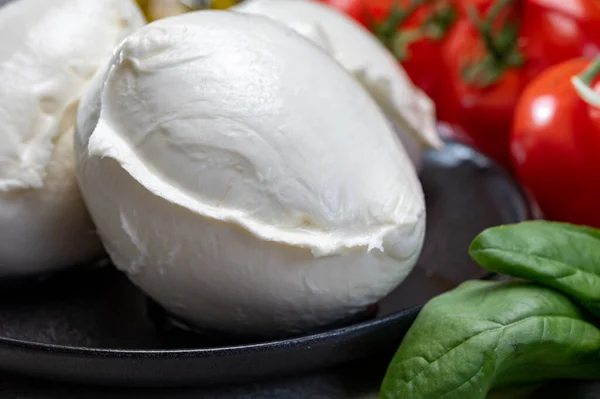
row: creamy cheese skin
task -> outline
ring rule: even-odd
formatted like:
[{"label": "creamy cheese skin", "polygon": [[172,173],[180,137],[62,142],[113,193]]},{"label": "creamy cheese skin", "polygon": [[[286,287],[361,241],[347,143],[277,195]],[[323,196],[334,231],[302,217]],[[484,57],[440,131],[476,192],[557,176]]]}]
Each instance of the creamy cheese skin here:
[{"label": "creamy cheese skin", "polygon": [[362,86],[325,52],[292,30],[267,18],[226,11],[201,11],[153,22],[127,38],[117,49],[107,69],[97,75],[83,99],[78,116],[76,140],[77,169],[82,192],[111,259],[139,287],[174,314],[200,326],[232,332],[264,334],[295,331],[334,321],[359,311],[384,296],[405,279],[419,256],[425,234],[425,208],[422,190],[411,162],[385,116]]},{"label": "creamy cheese skin", "polygon": [[18,0],[0,9],[0,276],[19,275],[49,271],[93,260],[102,253],[102,247],[80,195],[75,176],[75,163],[73,151],[73,131],[79,99],[87,83],[100,66],[104,65],[111,56],[113,47],[128,34],[145,23],[135,3],[128,0]]},{"label": "creamy cheese skin", "polygon": [[331,55],[359,80],[370,93],[385,113],[395,124],[402,141],[416,167],[421,168],[423,151],[430,149],[438,149],[443,145],[436,130],[435,105],[426,94],[414,86],[410,79],[394,57],[370,32],[347,16],[327,5],[307,0],[247,0],[232,8],[235,11],[266,16],[285,24],[317,44]]}]

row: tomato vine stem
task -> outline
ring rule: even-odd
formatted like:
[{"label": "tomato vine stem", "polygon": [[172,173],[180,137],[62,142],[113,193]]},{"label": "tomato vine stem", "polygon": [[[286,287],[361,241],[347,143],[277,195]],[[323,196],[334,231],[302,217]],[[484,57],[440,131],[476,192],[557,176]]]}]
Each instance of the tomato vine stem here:
[{"label": "tomato vine stem", "polygon": [[401,8],[396,1],[393,5],[389,16],[382,24],[375,26],[374,31],[377,37],[387,45],[392,41],[399,27],[422,5],[430,0],[412,0],[407,8]]},{"label": "tomato vine stem", "polygon": [[504,22],[498,32],[494,34],[494,24],[504,9],[516,1],[514,0],[499,0],[492,5],[484,20],[480,16],[476,7],[472,3],[468,6],[467,11],[470,19],[480,35],[488,53],[486,57],[481,61],[472,65],[468,65],[463,72],[463,76],[467,81],[475,83],[484,88],[496,82],[501,76],[504,70],[508,67],[516,67],[523,64],[524,59],[518,48],[518,36],[519,30],[517,24]]},{"label": "tomato vine stem", "polygon": [[[503,56],[495,42],[492,32],[492,25],[495,18],[492,18],[492,12],[500,2],[494,4],[494,8],[489,14],[484,22],[480,17],[476,7],[472,4],[469,5],[467,10],[469,17],[474,25],[478,30],[488,50],[494,59],[499,62],[502,62]],[[505,3],[508,1],[502,1]]]},{"label": "tomato vine stem", "polygon": [[[436,40],[442,39],[453,24],[456,18],[456,13],[453,7],[444,0],[413,0],[405,7],[401,7],[399,2],[394,2],[389,15],[382,23],[371,23],[373,31],[377,37],[396,57],[400,61],[405,61],[408,57],[408,46],[412,43],[425,38]],[[434,5],[431,13],[423,22],[420,26],[413,28],[401,29],[401,27],[419,8],[428,5]]]},{"label": "tomato vine stem", "polygon": [[592,86],[593,82],[600,73],[600,56],[597,56],[590,64],[580,75],[572,77],[571,81],[580,98],[587,103],[593,106],[600,107],[600,94],[595,92]]}]

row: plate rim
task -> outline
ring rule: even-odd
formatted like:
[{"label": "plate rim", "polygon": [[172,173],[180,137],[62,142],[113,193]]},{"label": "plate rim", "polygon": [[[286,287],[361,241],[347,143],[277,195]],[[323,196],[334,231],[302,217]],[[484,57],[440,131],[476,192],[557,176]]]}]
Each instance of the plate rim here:
[{"label": "plate rim", "polygon": [[346,326],[311,334],[289,338],[277,339],[272,339],[263,342],[206,348],[158,349],[124,349],[75,346],[51,344],[5,337],[0,337],[0,344],[31,351],[37,351],[52,352],[56,354],[71,355],[90,355],[106,357],[117,354],[119,358],[127,357],[132,358],[140,358],[155,357],[159,355],[173,357],[184,355],[204,355],[218,355],[230,353],[251,352],[262,349],[283,346],[289,348],[297,347],[311,343],[317,344],[338,337],[344,337],[377,326],[392,324],[397,320],[418,314],[425,304],[421,304],[382,317],[356,323]]},{"label": "plate rim", "polygon": [[[57,357],[66,356],[83,360],[88,359],[119,359],[165,361],[181,358],[196,359],[235,356],[271,351],[291,351],[304,348],[327,346],[333,341],[342,342],[350,342],[373,329],[391,327],[408,319],[417,317],[426,302],[421,304],[387,314],[383,316],[368,319],[332,329],[293,337],[279,338],[267,338],[263,341],[244,344],[234,344],[200,348],[148,349],[107,348],[88,346],[78,346],[43,343],[43,342],[0,336],[0,346],[4,350],[22,351],[30,355]],[[525,190],[510,173],[472,147],[454,140],[444,140],[448,151],[465,150],[480,160],[487,160],[482,164],[477,164],[479,169],[496,169],[495,179],[499,180],[503,186],[509,189],[515,202],[505,205],[511,212],[510,223],[517,223],[531,218],[531,207]],[[494,274],[489,274],[479,279],[489,279]],[[437,152],[430,152],[423,156],[433,155]],[[468,157],[462,160],[474,160]]]}]

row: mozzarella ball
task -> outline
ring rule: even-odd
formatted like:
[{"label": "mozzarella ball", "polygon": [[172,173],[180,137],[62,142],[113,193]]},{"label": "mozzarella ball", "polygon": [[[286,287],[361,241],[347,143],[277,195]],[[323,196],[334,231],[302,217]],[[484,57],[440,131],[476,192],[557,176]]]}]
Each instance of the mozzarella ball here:
[{"label": "mozzarella ball", "polygon": [[118,47],[109,65],[96,76],[79,109],[76,138],[77,170],[82,192],[105,245],[115,265],[137,285],[172,314],[200,327],[245,334],[275,334],[301,331],[339,320],[361,311],[393,290],[409,273],[419,257],[425,233],[425,209],[422,189],[414,168],[386,117],[363,87],[330,56],[292,30],[267,18],[226,11],[200,11],[153,22],[130,36]]},{"label": "mozzarella ball", "polygon": [[73,134],[77,108],[81,94],[96,70],[107,62],[115,45],[128,34],[145,23],[135,3],[128,0],[19,0],[0,8],[0,121],[0,277],[47,272],[97,259],[102,253],[102,247],[82,199],[76,182]]}]

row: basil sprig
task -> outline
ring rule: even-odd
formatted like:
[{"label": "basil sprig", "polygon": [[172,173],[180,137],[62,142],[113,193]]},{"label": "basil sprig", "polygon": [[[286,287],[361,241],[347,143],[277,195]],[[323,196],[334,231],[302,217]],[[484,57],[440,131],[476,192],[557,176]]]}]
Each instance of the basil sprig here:
[{"label": "basil sprig", "polygon": [[427,303],[408,332],[389,367],[381,388],[380,399],[438,398],[475,399],[485,398],[492,389],[525,386],[553,379],[600,379],[600,331],[598,327],[600,314],[600,231],[592,228],[540,221],[536,221],[488,229],[475,239],[471,247],[471,257],[488,270],[527,280],[504,282],[472,281],[433,299]]}]

